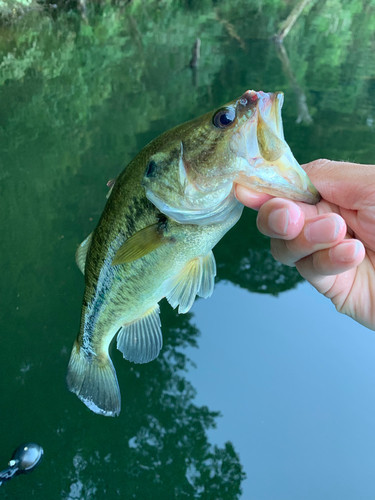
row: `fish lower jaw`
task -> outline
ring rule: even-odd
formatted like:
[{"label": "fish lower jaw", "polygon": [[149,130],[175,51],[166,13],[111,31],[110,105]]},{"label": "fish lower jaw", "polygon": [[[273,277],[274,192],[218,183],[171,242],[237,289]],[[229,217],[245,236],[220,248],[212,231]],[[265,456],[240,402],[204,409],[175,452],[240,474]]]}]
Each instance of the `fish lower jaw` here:
[{"label": "fish lower jaw", "polygon": [[276,162],[271,163],[265,161],[262,157],[254,158],[241,158],[241,169],[234,182],[248,188],[249,189],[274,196],[287,198],[294,201],[304,202],[310,204],[315,204],[320,201],[321,197],[316,189],[309,179],[307,175],[297,162],[291,153],[288,155],[284,155]]}]

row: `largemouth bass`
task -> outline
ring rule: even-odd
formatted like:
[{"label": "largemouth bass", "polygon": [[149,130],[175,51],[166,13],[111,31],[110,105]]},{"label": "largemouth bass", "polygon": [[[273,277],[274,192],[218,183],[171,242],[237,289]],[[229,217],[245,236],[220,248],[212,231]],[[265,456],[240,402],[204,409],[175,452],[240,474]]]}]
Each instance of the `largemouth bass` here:
[{"label": "largemouth bass", "polygon": [[320,200],[319,194],[295,159],[284,138],[281,117],[283,94],[247,91],[239,98],[216,110],[166,132],[148,144],[110,185],[111,189],[105,209],[95,230],[78,248],[76,260],[85,277],[85,288],[79,333],[73,347],[67,374],[68,387],[94,412],[109,416],[119,415],[120,409],[120,392],[115,370],[108,352],[109,345],[117,333],[117,347],[126,359],[135,363],[146,363],[156,358],[163,346],[158,302],[164,297],[183,314],[189,311],[197,295],[207,299],[213,292],[216,267],[212,249],[241,216],[243,207],[235,197],[234,186],[236,182],[265,193],[314,204]]}]

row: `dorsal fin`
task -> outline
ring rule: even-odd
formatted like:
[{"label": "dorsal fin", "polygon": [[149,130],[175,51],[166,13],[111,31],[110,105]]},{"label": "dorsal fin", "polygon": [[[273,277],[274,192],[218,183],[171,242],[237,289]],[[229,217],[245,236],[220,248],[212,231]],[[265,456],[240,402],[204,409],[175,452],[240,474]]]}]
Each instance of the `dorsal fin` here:
[{"label": "dorsal fin", "polygon": [[200,256],[193,259],[176,275],[169,279],[164,283],[165,291],[165,295],[168,301],[173,308],[179,307],[179,313],[185,313],[189,311],[194,302],[196,295],[207,298],[212,294],[214,286],[214,279],[216,275],[216,266],[214,257],[211,250],[205,257]]},{"label": "dorsal fin", "polygon": [[108,180],[107,186],[110,188],[106,196],[107,200],[110,196],[112,191],[115,184],[117,180],[117,177],[113,179],[112,178],[109,182]]},{"label": "dorsal fin", "polygon": [[112,262],[112,266],[113,266],[134,261],[150,253],[164,244],[169,240],[164,237],[163,231],[159,229],[159,224],[156,223],[141,230],[124,242],[117,252]]},{"label": "dorsal fin", "polygon": [[117,337],[117,347],[123,354],[124,358],[135,363],[146,363],[155,359],[158,355],[162,347],[162,340],[161,325],[159,315],[159,307],[158,303],[154,308],[150,309],[144,316],[133,322],[122,327]]},{"label": "dorsal fin", "polygon": [[75,260],[78,267],[84,275],[85,270],[85,266],[88,249],[89,249],[93,233],[90,233],[90,234],[79,246],[76,252],[75,256]]}]

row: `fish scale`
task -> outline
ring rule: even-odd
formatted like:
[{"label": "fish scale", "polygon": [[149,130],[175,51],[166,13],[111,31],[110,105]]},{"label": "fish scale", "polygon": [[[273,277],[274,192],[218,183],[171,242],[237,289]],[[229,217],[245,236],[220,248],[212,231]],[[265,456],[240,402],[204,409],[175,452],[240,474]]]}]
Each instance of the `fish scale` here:
[{"label": "fish scale", "polygon": [[197,295],[206,298],[213,292],[216,267],[212,249],[240,218],[243,208],[234,195],[234,184],[239,183],[259,191],[309,203],[317,203],[321,197],[293,156],[284,138],[281,119],[282,94],[247,91],[239,98],[216,110],[164,133],[145,147],[116,179],[109,182],[108,200],[96,229],[79,247],[76,254],[76,263],[86,276],[80,329],[73,347],[67,374],[68,387],[94,412],[108,416],[118,415],[121,407],[120,391],[114,367],[108,353],[109,345],[118,332],[117,346],[125,358],[136,363],[149,362],[156,358],[163,346],[158,304],[164,297],[183,314],[190,309]]}]

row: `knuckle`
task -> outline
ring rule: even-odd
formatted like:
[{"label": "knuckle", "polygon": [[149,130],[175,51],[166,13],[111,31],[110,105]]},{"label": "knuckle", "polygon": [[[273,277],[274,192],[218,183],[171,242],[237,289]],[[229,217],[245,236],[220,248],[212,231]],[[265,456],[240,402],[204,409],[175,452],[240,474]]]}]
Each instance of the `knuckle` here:
[{"label": "knuckle", "polygon": [[267,226],[266,222],[267,220],[267,216],[264,209],[262,210],[263,207],[260,208],[256,221],[256,224],[259,231],[263,234],[267,236],[269,236],[268,232],[267,231]]},{"label": "knuckle", "polygon": [[330,160],[323,158],[321,159],[316,159],[314,163],[318,166],[322,166],[328,163],[330,163]]},{"label": "knuckle", "polygon": [[303,165],[304,170],[309,174],[310,172],[315,171],[315,172],[320,170],[320,169],[325,167],[327,164],[331,163],[331,160],[325,159],[317,159],[307,164]]},{"label": "knuckle", "polygon": [[294,266],[295,260],[292,254],[289,249],[286,241],[278,239],[271,238],[271,254],[275,260],[283,264],[290,266]]},{"label": "knuckle", "polygon": [[329,258],[329,251],[326,249],[314,252],[311,256],[311,265],[314,272],[318,275],[328,275],[335,274],[334,270],[331,265]]},{"label": "knuckle", "polygon": [[321,251],[317,251],[311,254],[311,265],[315,272],[320,273],[322,272],[322,253]]},{"label": "knuckle", "polygon": [[271,239],[270,242],[270,249],[272,257],[276,260],[279,261],[279,245],[280,241],[279,240]]}]

